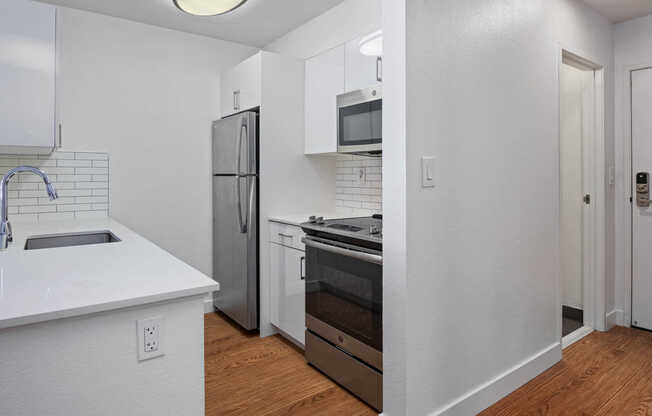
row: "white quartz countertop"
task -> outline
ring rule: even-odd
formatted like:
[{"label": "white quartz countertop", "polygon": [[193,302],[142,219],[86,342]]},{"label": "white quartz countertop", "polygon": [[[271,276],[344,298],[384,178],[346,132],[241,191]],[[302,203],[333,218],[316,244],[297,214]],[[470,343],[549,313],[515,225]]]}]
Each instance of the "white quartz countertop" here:
[{"label": "white quartz countertop", "polygon": [[277,222],[286,224],[291,225],[298,226],[302,223],[307,222],[310,216],[314,215],[318,217],[321,216],[325,219],[335,219],[346,218],[354,215],[341,214],[330,212],[332,213],[322,213],[300,214],[288,214],[272,215],[268,216],[269,221]]},{"label": "white quartz countertop", "polygon": [[[119,223],[109,218],[91,220],[47,222],[38,224],[14,223],[14,240],[6,251],[0,251],[0,329],[21,325],[87,314],[208,293],[219,290],[219,285],[213,280]],[[24,250],[26,238],[38,235],[107,230],[112,232],[122,241],[114,243],[35,250]]]}]

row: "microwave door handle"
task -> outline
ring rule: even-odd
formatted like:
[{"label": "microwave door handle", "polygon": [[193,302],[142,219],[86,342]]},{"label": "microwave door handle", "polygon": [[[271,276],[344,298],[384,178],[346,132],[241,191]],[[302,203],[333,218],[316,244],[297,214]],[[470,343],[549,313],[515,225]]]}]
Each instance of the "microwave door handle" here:
[{"label": "microwave door handle", "polygon": [[379,255],[356,251],[338,247],[322,243],[303,237],[301,241],[308,247],[326,251],[335,254],[341,255],[352,258],[369,263],[381,265],[383,264],[383,257]]}]

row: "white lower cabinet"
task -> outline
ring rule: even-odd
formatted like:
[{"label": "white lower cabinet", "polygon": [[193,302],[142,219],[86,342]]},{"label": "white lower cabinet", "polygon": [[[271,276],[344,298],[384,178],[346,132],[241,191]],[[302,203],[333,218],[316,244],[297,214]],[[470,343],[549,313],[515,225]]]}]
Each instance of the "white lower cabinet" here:
[{"label": "white lower cabinet", "polygon": [[271,321],[276,327],[302,345],[305,345],[304,337],[305,325],[305,252],[297,249],[270,241],[270,263],[271,271],[270,275]]}]

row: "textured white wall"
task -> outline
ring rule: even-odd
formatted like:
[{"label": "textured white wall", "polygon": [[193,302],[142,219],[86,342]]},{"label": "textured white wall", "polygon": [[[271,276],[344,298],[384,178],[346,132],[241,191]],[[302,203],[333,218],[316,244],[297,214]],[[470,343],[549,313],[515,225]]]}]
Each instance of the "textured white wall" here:
[{"label": "textured white wall", "polygon": [[625,152],[626,145],[631,139],[627,134],[627,125],[630,116],[627,101],[629,97],[628,70],[634,66],[652,66],[652,16],[647,16],[614,25],[615,69],[614,75],[615,93],[615,116],[616,206],[616,258],[614,274],[616,278],[615,284],[616,296],[615,310],[618,316],[618,324],[629,326],[631,321],[631,300],[630,296],[631,284],[630,260],[625,253],[626,244],[629,234],[626,230],[631,226],[631,208],[628,200],[631,193],[631,172],[625,170],[625,160],[630,158],[629,154]]},{"label": "textured white wall", "polygon": [[[392,342],[391,349],[403,349],[407,367],[403,369],[394,351],[387,352],[392,364],[384,373],[392,387],[386,387],[389,415],[473,414],[543,369],[560,353],[559,288],[559,91],[558,69],[561,46],[606,67],[607,80],[612,72],[612,35],[610,22],[580,2],[563,0],[425,1],[407,2],[407,102],[406,177],[405,200],[400,189],[394,189],[390,197],[385,186],[383,210],[400,216],[405,203],[404,217],[394,219],[399,226],[385,230],[385,239],[400,239],[401,220],[406,222],[407,268],[405,310],[401,308],[402,287],[399,281],[385,297],[384,315],[405,316],[406,346]],[[420,156],[437,156],[437,186],[433,189],[421,189]],[[607,147],[612,146],[612,85],[607,82]],[[402,166],[399,144],[396,153],[384,152],[385,181],[390,166]],[[386,259],[400,274],[401,252],[385,252]],[[508,376],[522,364],[538,357],[544,360],[513,377]],[[393,318],[385,340],[401,336],[401,330]],[[405,411],[397,410],[392,400],[406,400]],[[400,385],[401,371],[405,371],[405,384]],[[402,185],[398,176],[395,185]]]},{"label": "textured white wall", "polygon": [[[89,415],[101,416],[124,415],[178,415],[199,416],[204,414],[204,390],[203,295],[176,301],[10,328],[0,331],[0,414],[15,416],[45,415],[50,416]],[[146,361],[137,361],[137,343],[136,320],[164,316],[162,346],[166,355]]]},{"label": "textured white wall", "polygon": [[61,36],[59,104],[63,126],[63,150],[109,152],[111,159],[111,216],[210,276],[212,267],[211,246],[211,121],[220,118],[219,95],[219,73],[255,52],[254,48],[106,16],[60,7],[60,30]]}]

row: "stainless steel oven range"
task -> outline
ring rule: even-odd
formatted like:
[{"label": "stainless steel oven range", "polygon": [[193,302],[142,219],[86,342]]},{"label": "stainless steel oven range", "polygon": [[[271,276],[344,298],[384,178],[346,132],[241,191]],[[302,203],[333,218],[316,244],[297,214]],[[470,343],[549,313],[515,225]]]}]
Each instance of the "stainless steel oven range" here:
[{"label": "stainless steel oven range", "polygon": [[326,220],[311,217],[311,221],[301,225],[306,235],[303,240],[306,248],[306,320],[305,355],[307,361],[377,410],[382,411],[382,216],[376,215],[372,217]]}]

